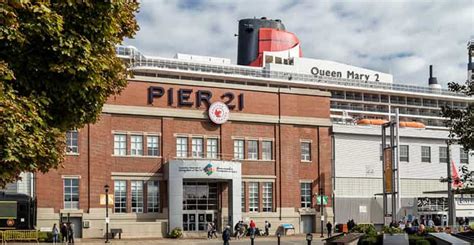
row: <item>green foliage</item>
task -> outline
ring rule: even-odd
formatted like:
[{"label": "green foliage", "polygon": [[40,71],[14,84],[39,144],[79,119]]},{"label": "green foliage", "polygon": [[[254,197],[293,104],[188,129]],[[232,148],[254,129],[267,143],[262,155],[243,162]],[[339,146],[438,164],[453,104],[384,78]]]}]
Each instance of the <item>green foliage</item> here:
[{"label": "green foliage", "polygon": [[364,233],[368,236],[370,237],[374,237],[377,236],[377,232],[375,226],[372,224],[359,224],[352,228],[353,229],[349,232],[360,233]]},{"label": "green foliage", "polygon": [[384,232],[382,233],[393,234],[400,233],[404,233],[404,231],[400,228],[385,226],[384,226],[382,230]]},{"label": "green foliage", "polygon": [[177,227],[173,229],[169,235],[170,238],[181,238],[183,234],[182,230],[180,229],[182,228]]},{"label": "green foliage", "polygon": [[[432,237],[416,235],[409,235],[409,245],[417,245],[419,241],[422,241],[423,244],[432,245],[436,245],[436,242],[434,238]],[[426,243],[427,242],[429,243]]]},{"label": "green foliage", "polygon": [[363,245],[382,245],[383,243],[383,239],[382,235],[372,236],[368,236],[366,235],[365,237],[360,240],[359,240],[358,244]]},{"label": "green foliage", "polygon": [[427,240],[421,239],[416,241],[416,245],[430,245],[430,242]]},{"label": "green foliage", "polygon": [[2,127],[0,131],[0,187],[18,178],[19,173],[26,171],[37,171],[46,172],[51,168],[57,168],[63,159],[64,143],[63,135],[65,131],[83,126],[96,121],[108,97],[121,91],[126,85],[126,69],[123,63],[115,54],[115,45],[120,44],[125,37],[132,37],[138,29],[135,17],[139,4],[134,1],[34,1],[24,0],[0,2],[0,123]]},{"label": "green foliage", "polygon": [[428,233],[438,232],[437,228],[435,227],[425,227],[425,232]]},{"label": "green foliage", "polygon": [[[442,111],[443,117],[449,118],[446,123],[450,130],[450,137],[452,141],[455,141],[462,145],[464,149],[470,150],[474,150],[474,103],[469,103],[466,109],[453,108],[449,106],[443,106]],[[463,94],[467,96],[474,96],[474,82],[469,80],[463,85],[453,82],[449,83],[448,86],[451,91]]]}]

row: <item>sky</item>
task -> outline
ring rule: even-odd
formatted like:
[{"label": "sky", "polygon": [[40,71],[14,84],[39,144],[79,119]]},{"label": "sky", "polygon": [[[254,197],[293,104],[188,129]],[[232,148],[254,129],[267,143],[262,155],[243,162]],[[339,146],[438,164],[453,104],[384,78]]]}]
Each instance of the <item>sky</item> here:
[{"label": "sky", "polygon": [[235,63],[237,59],[237,37],[233,36],[238,32],[238,20],[264,16],[270,19],[281,19],[288,31],[294,33],[300,40],[304,57],[329,60],[389,73],[393,75],[396,83],[427,86],[428,82],[430,64],[434,65],[434,75],[444,88],[449,81],[464,82],[467,77],[467,42],[474,38],[474,0],[450,0],[430,1],[426,0],[410,1],[406,0],[390,1],[359,1],[273,0],[209,0],[142,0],[137,19],[141,29],[134,38],[125,40],[123,45],[134,45],[145,55],[171,58],[177,53],[229,58]]}]

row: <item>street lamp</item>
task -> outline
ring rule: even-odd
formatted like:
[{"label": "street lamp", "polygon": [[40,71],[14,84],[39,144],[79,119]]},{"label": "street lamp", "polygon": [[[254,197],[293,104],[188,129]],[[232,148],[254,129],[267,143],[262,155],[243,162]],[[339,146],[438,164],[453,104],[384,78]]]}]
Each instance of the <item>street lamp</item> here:
[{"label": "street lamp", "polygon": [[310,245],[311,245],[311,240],[312,242],[313,237],[311,233],[307,233],[306,236],[307,244]]},{"label": "street lamp", "polygon": [[106,226],[106,238],[105,243],[109,243],[108,236],[109,238],[109,224],[108,207],[108,198],[109,186],[107,184],[104,186],[105,194],[106,192],[105,196],[106,212],[106,216],[105,220]]}]

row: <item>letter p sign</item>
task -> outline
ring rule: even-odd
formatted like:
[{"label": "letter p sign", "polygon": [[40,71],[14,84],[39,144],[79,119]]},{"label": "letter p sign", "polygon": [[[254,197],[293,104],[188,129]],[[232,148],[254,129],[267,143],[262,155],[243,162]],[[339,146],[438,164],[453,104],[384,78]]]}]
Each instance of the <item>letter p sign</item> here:
[{"label": "letter p sign", "polygon": [[155,98],[159,98],[163,96],[164,94],[164,89],[162,87],[154,86],[150,86],[148,89],[148,104],[152,104],[154,99]]}]

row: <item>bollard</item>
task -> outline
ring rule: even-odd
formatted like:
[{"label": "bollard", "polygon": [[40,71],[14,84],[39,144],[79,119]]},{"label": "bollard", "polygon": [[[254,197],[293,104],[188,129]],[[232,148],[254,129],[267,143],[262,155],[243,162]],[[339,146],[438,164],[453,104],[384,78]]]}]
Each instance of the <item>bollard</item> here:
[{"label": "bollard", "polygon": [[280,245],[280,241],[281,235],[279,231],[277,234],[277,244]]},{"label": "bollard", "polygon": [[252,232],[250,236],[251,241],[251,245],[254,245],[255,234]]},{"label": "bollard", "polygon": [[306,237],[307,243],[309,245],[311,245],[312,239],[313,237],[311,233],[307,233]]}]

